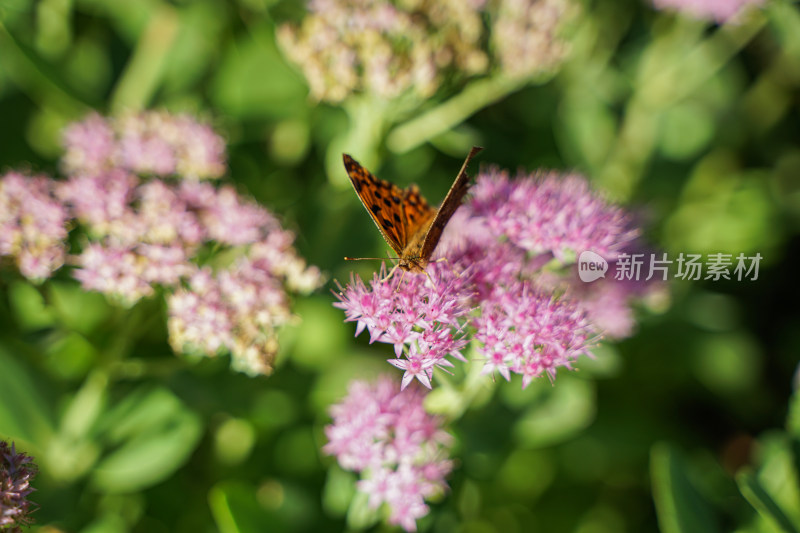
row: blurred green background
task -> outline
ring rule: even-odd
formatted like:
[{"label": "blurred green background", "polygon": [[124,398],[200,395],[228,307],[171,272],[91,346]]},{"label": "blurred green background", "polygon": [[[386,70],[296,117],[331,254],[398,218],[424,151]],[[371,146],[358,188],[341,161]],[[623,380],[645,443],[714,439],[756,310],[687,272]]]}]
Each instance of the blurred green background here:
[{"label": "blurred green background", "polygon": [[[375,102],[357,95],[338,105],[312,100],[301,71],[288,60],[276,42],[277,27],[304,17],[304,3],[286,0],[190,1],[0,0],[0,169],[23,168],[57,174],[61,128],[92,110],[110,114],[129,109],[160,108],[192,112],[210,121],[229,143],[229,179],[280,217],[297,234],[300,253],[335,279],[347,281],[351,268],[370,276],[375,264],[344,264],[342,256],[383,256],[386,248],[346,181],[339,157],[346,150],[383,177],[404,186],[415,180],[430,199],[441,198],[471,144],[485,146],[480,161],[511,169],[574,169],[636,213],[651,244],[668,252],[763,255],[758,281],[673,282],[670,305],[643,307],[636,336],[598,348],[596,361],[583,360],[578,373],[561,373],[553,386],[543,378],[522,392],[519,381],[490,385],[477,397],[439,397],[439,401],[466,402],[469,409],[448,428],[457,437],[449,492],[418,525],[422,531],[506,532],[525,531],[629,532],[800,531],[800,400],[793,398],[800,351],[800,236],[800,12],[794,2],[772,2],[723,27],[655,10],[643,0],[579,3],[567,32],[570,54],[553,72],[506,81],[494,74],[447,79],[435,94],[389,114],[396,102]],[[341,397],[349,380],[389,371],[386,345],[369,346],[331,305],[333,284],[294,305],[302,323],[284,332],[278,366],[269,379],[232,374],[225,359],[192,361],[173,355],[167,346],[164,304],[153,299],[123,310],[61,278],[35,287],[6,267],[0,274],[0,435],[37,458],[35,530],[51,532],[316,531],[385,528],[353,495],[354,477],[320,454],[327,408]],[[441,131],[426,130],[412,120],[445,109],[453,120]]]}]

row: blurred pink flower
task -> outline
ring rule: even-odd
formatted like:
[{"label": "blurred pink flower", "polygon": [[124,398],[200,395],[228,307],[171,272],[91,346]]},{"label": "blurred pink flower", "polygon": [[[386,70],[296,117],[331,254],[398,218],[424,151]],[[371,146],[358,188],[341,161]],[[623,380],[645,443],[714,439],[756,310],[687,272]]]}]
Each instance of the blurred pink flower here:
[{"label": "blurred pink flower", "polygon": [[221,177],[224,173],[226,166],[224,141],[208,126],[200,123],[190,115],[175,115],[159,111],[151,111],[137,114],[129,114],[113,119],[107,119],[95,114],[66,128],[62,137],[66,152],[62,160],[63,169],[69,174],[83,173],[90,174],[100,173],[113,168],[122,169],[136,173],[168,177],[177,174],[184,180],[212,179]]},{"label": "blurred pink flower", "polygon": [[32,280],[39,281],[46,279],[64,263],[66,252],[66,239],[68,232],[68,212],[53,195],[53,182],[46,176],[29,176],[14,172],[10,172],[0,177],[0,256],[10,256],[15,259],[22,275]]},{"label": "blurred pink flower", "polygon": [[592,191],[585,179],[576,175],[563,176],[554,172],[529,175],[519,175],[512,181],[507,173],[494,169],[481,175],[472,191],[473,200],[470,205],[475,215],[484,217],[495,236],[507,239],[520,248],[535,254],[549,252],[562,262],[585,250],[591,250],[609,259],[613,258],[620,248],[636,236],[636,232],[631,230],[629,217],[623,210],[608,203]]},{"label": "blurred pink flower", "polygon": [[653,0],[653,4],[657,9],[678,11],[695,18],[711,20],[721,23],[727,22],[733,19],[742,12],[748,6],[757,6],[763,4],[765,0]]},{"label": "blurred pink flower", "polygon": [[45,279],[66,261],[68,226],[84,233],[72,240],[77,248],[69,258],[73,276],[85,290],[99,291],[115,301],[129,306],[162,290],[168,301],[170,342],[176,351],[192,351],[211,356],[230,350],[233,368],[252,374],[268,374],[278,347],[277,329],[291,319],[290,294],[311,292],[323,282],[319,269],[307,265],[292,246],[296,235],[282,228],[277,218],[257,203],[241,195],[230,185],[218,187],[198,179],[220,177],[225,171],[225,145],[211,129],[186,115],[173,115],[163,112],[146,112],[109,120],[95,114],[64,129],[66,152],[61,163],[69,178],[59,182],[46,177],[27,177],[14,172],[0,178],[0,255],[14,256],[23,275],[33,279]]},{"label": "blurred pink flower", "polygon": [[207,238],[224,244],[237,245],[253,243],[266,233],[279,228],[278,220],[261,206],[243,199],[232,186],[224,186],[218,189],[207,183],[183,182],[178,193],[188,209],[196,213],[208,236]]},{"label": "blurred pink flower", "polygon": [[227,350],[232,353],[232,364],[235,369],[250,374],[269,374],[278,348],[277,329],[292,319],[287,286],[306,293],[317,287],[322,277],[315,267],[308,268],[292,247],[291,233],[276,231],[266,236],[264,240],[253,245],[246,254],[240,257],[230,267],[214,272],[207,267],[197,271],[190,278],[186,287],[179,288],[167,297],[170,343],[177,352],[193,352],[211,356]]},{"label": "blurred pink flower", "polygon": [[429,509],[424,500],[446,489],[445,478],[452,469],[452,462],[447,459],[447,450],[451,443],[451,436],[441,429],[443,419],[428,414],[423,407],[424,393],[418,387],[401,390],[389,377],[382,377],[373,385],[360,381],[351,381],[346,398],[329,409],[334,421],[324,429],[329,442],[322,449],[327,454],[334,455],[342,468],[362,473],[362,478],[357,485],[358,490],[369,495],[369,507],[376,508],[385,503],[390,511],[389,521],[402,527],[407,531],[416,531],[416,520],[428,514]]}]

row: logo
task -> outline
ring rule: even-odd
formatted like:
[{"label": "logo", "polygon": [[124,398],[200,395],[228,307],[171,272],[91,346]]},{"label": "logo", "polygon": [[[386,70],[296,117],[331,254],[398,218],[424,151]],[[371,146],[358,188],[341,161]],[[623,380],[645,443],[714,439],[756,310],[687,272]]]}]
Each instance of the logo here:
[{"label": "logo", "polygon": [[609,268],[608,263],[603,257],[596,253],[591,251],[583,251],[578,258],[578,274],[580,279],[584,282],[591,282],[605,276]]}]

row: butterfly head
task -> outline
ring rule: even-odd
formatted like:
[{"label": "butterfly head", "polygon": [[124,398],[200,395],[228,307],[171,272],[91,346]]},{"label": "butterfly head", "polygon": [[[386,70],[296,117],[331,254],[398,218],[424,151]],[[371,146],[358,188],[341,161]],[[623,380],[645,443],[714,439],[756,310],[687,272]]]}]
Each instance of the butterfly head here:
[{"label": "butterfly head", "polygon": [[428,264],[428,261],[420,257],[406,257],[400,259],[396,267],[407,272],[416,273],[424,273],[426,268]]}]

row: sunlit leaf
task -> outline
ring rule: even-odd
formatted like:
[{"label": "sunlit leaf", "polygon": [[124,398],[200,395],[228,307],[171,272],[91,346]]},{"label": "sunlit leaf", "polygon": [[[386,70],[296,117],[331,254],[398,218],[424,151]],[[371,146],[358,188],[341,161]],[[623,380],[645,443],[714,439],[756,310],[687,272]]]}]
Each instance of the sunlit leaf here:
[{"label": "sunlit leaf", "polygon": [[713,533],[720,530],[716,517],[705,499],[691,482],[687,464],[676,451],[666,444],[658,444],[652,448],[650,466],[652,490],[660,527],[663,533]]}]

